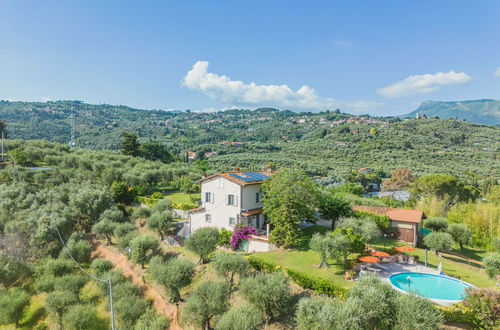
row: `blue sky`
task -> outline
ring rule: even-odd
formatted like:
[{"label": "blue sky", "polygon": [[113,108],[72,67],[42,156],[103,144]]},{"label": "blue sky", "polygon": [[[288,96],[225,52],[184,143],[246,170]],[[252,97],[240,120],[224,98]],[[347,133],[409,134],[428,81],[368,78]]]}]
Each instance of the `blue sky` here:
[{"label": "blue sky", "polygon": [[135,1],[43,1],[1,0],[0,5],[0,99],[39,101],[43,100],[76,99],[91,103],[122,104],[140,108],[209,110],[235,107],[254,108],[267,105],[295,110],[318,110],[338,107],[349,112],[380,114],[401,114],[414,110],[423,100],[458,100],[487,98],[500,99],[500,1],[369,1]]}]

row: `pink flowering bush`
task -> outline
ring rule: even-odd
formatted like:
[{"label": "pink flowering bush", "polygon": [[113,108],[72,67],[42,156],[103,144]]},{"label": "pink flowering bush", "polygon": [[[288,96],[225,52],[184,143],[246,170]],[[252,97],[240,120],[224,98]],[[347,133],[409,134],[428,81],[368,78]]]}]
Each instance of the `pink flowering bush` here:
[{"label": "pink flowering bush", "polygon": [[251,235],[256,235],[257,233],[256,229],[252,227],[246,226],[238,226],[234,231],[231,238],[231,242],[230,243],[233,249],[238,249],[241,240],[246,239],[251,237]]}]

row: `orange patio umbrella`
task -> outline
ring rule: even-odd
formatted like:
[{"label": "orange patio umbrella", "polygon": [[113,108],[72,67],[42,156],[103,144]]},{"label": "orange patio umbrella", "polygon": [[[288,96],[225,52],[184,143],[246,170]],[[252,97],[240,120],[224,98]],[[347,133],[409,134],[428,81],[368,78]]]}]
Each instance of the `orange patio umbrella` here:
[{"label": "orange patio umbrella", "polygon": [[406,251],[413,251],[416,249],[410,246],[400,246],[402,247],[397,247],[396,250],[401,252]]},{"label": "orange patio umbrella", "polygon": [[388,253],[380,251],[375,251],[371,252],[372,257],[373,256],[380,257],[386,257],[391,256]]},{"label": "orange patio umbrella", "polygon": [[376,263],[379,262],[379,258],[371,256],[364,256],[359,258],[359,260],[362,262],[372,263]]}]

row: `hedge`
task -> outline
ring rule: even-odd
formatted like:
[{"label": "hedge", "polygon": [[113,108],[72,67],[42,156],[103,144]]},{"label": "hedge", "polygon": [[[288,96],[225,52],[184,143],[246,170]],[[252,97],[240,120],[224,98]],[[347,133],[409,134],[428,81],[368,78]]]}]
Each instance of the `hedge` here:
[{"label": "hedge", "polygon": [[292,281],[303,288],[310,289],[320,294],[324,294],[337,297],[344,299],[347,295],[347,289],[341,286],[337,285],[331,281],[323,278],[318,278],[312,277],[302,272],[286,268],[283,268],[277,264],[265,261],[255,256],[249,256],[248,260],[251,267],[259,271],[272,272],[281,270],[285,272]]},{"label": "hedge", "polygon": [[465,323],[473,325],[477,323],[476,319],[478,318],[472,309],[460,303],[451,305],[447,306],[442,306],[438,307],[443,314],[445,321],[450,322]]}]

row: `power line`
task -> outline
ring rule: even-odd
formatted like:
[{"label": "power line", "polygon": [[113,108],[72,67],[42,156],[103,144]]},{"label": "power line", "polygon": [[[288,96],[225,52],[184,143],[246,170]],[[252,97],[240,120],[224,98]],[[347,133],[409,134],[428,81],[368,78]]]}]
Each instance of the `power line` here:
[{"label": "power line", "polygon": [[103,282],[108,284],[109,290],[110,309],[111,313],[111,324],[112,330],[115,330],[114,319],[114,310],[112,292],[112,286],[111,275],[109,275],[108,279],[103,279],[99,278],[88,272],[77,262],[71,254],[60,233],[55,223],[54,218],[54,214],[51,214],[51,225],[55,230],[64,249],[71,259],[80,270],[85,274],[94,280]]}]

